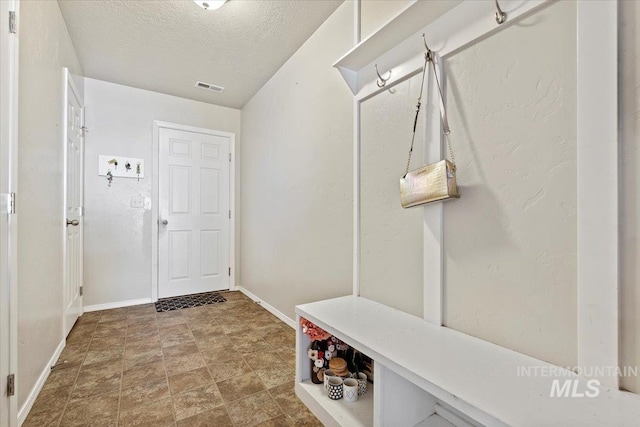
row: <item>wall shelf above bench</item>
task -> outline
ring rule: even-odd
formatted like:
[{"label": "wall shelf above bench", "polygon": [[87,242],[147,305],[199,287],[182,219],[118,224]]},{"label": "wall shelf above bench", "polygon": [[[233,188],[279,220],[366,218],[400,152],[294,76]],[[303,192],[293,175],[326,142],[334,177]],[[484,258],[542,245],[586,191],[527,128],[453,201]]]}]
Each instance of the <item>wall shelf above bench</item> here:
[{"label": "wall shelf above bench", "polygon": [[429,17],[436,18],[456,6],[458,2],[438,0],[434,1],[417,1],[413,0],[396,15],[378,30],[363,40],[341,58],[334,65],[341,73],[355,95],[358,91],[358,72],[386,52],[392,49],[430,23]]}]

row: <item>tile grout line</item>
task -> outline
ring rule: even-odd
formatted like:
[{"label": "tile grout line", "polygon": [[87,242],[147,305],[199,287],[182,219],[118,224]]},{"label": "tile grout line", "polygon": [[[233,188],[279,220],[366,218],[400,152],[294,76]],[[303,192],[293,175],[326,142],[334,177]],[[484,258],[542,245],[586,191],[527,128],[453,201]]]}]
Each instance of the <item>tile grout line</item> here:
[{"label": "tile grout line", "polygon": [[[264,389],[259,391],[228,402],[220,395],[223,403],[219,406],[223,406],[229,417],[233,425],[237,427],[247,427],[245,426],[240,426],[235,422],[231,416],[228,405],[255,395],[266,392],[280,410],[282,412],[260,423],[265,422],[275,419],[282,415],[286,416],[286,419],[294,423],[293,419],[285,411],[272,395],[264,381],[258,376],[256,372],[247,361],[246,357],[250,354],[254,354],[250,352],[246,354],[241,352],[236,349],[234,344],[232,343],[236,351],[240,356],[243,362],[253,374],[257,377]],[[205,365],[216,387],[219,391],[218,383],[211,372],[209,365],[205,360]],[[198,351],[204,360],[204,353],[196,343],[196,348],[198,348]],[[185,321],[193,336],[193,330],[191,329],[191,325],[187,318]],[[223,335],[228,339],[230,334],[223,332]],[[220,326],[214,316],[213,319],[207,319],[210,320],[214,320],[218,326]],[[273,347],[267,343],[267,344],[271,349]],[[260,307],[261,310],[265,310],[264,308]],[[272,324],[277,324],[277,322],[273,322]],[[196,341],[194,335],[194,344]],[[281,359],[283,363],[287,362]],[[224,381],[229,379],[225,379]]]},{"label": "tile grout line", "polygon": [[[220,392],[220,396],[223,403],[219,406],[223,406],[232,424],[237,427],[246,427],[244,426],[239,426],[233,419],[229,410],[228,405],[242,399],[253,396],[268,390],[266,386],[251,367],[246,361],[242,353],[238,352],[243,361],[251,371],[259,380],[265,389],[228,402],[224,398]],[[211,377],[213,382],[218,390],[219,393],[220,391],[218,384],[210,370],[209,365],[205,360],[203,351],[197,344],[194,337],[194,342],[199,353],[205,362],[206,369]],[[191,328],[190,322],[185,319],[185,321],[193,337],[193,331]],[[229,339],[228,334],[223,331],[222,335]],[[220,326],[214,316],[211,320],[214,320],[218,326]],[[278,405],[278,406],[282,412],[282,408]],[[235,351],[235,345],[232,344]],[[220,382],[228,380],[227,379],[220,381]],[[274,398],[274,402],[277,403]],[[264,421],[268,421],[274,418]]]},{"label": "tile grout line", "polygon": [[119,424],[120,413],[121,407],[122,397],[123,379],[124,365],[124,361],[126,349],[127,338],[128,328],[128,308],[125,314],[125,320],[124,345],[122,349],[122,356],[120,372],[120,384],[118,390],[118,404],[116,412],[116,418],[115,422],[117,427]]},{"label": "tile grout line", "polygon": [[122,353],[121,367],[120,376],[120,383],[118,401],[118,407],[116,415],[116,426],[119,426],[120,422],[120,417],[122,401],[122,393],[124,380],[125,360],[126,348],[128,339],[129,317],[129,312],[130,308],[127,308],[125,319],[126,322],[125,327],[125,332],[124,345]]},{"label": "tile grout line", "polygon": [[[220,398],[222,402],[221,407],[222,405],[228,417],[232,424],[232,425],[236,426],[236,424],[231,416],[231,414],[228,409],[227,404],[222,395],[218,386],[218,382],[215,379],[204,356],[202,349],[198,346],[189,321],[185,319],[188,327],[194,339],[194,343],[197,349],[205,364],[205,366],[216,388],[220,394]],[[214,316],[212,320],[215,321],[217,326],[220,326]],[[223,335],[228,339],[226,335],[223,330]]]},{"label": "tile grout line", "polygon": [[[76,387],[79,375],[82,370],[92,342],[103,314],[101,310],[100,316],[96,322],[93,330],[89,339],[89,342],[84,353],[84,356],[80,364],[70,391],[69,395],[61,413],[58,421],[57,426],[60,427],[64,416],[71,401],[71,398]],[[66,345],[66,336],[65,338],[65,347]]]},{"label": "tile grout line", "polygon": [[[239,352],[240,355],[244,362],[249,368],[255,376],[259,379],[265,390],[252,394],[251,396],[255,395],[264,391],[266,391],[269,396],[279,408],[283,415],[289,419],[291,419],[279,403],[278,403],[269,390],[267,386],[257,374],[255,371],[247,361],[244,354]],[[282,414],[279,414],[265,421],[266,422],[275,419]],[[261,309],[266,311],[264,308],[260,307]],[[270,348],[272,346],[267,343]]]},{"label": "tile grout line", "polygon": [[164,348],[160,334],[158,319],[158,312],[156,312],[156,327],[158,331],[158,336],[160,341],[160,345],[162,357],[163,364],[165,373],[165,378],[167,385],[169,393],[169,398],[174,421],[174,425],[178,426],[177,425],[178,421],[174,403],[173,395],[170,384],[168,372],[167,365],[164,352]]}]

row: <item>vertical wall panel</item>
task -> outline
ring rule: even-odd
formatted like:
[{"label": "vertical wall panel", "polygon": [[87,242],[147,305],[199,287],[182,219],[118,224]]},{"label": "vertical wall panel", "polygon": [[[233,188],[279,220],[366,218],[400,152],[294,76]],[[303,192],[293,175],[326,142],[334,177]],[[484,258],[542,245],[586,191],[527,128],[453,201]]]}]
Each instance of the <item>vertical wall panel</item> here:
[{"label": "vertical wall panel", "polygon": [[[640,366],[640,261],[640,177],[640,3],[622,0],[619,4],[620,12],[619,54],[620,86],[621,144],[621,154],[620,159],[621,169],[620,214],[621,273],[620,294],[620,365],[625,366]],[[621,387],[640,394],[640,376],[621,378]]]},{"label": "vertical wall panel", "polygon": [[557,2],[530,17],[454,54],[445,60],[452,141],[456,152],[461,200],[444,203],[445,285],[445,324],[450,327],[555,364],[572,367],[577,361],[577,229],[576,200],[577,183],[576,110],[576,2]]},{"label": "vertical wall panel", "polygon": [[[360,290],[361,296],[418,316],[423,313],[423,207],[404,209],[400,206],[399,190],[399,179],[404,173],[407,161],[415,112],[415,104],[419,94],[421,73],[366,101],[361,104],[361,172],[360,176],[361,188],[361,221]],[[411,168],[415,169],[423,165],[424,148],[423,127],[421,119],[417,128]]]}]

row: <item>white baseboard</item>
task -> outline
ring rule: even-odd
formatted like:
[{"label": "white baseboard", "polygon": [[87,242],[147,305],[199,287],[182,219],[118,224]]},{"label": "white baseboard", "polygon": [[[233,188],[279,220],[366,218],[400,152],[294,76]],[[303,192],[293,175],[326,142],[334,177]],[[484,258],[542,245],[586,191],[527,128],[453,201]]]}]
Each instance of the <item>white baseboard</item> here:
[{"label": "white baseboard", "polygon": [[292,319],[285,315],[281,312],[243,287],[241,286],[237,286],[237,289],[244,294],[254,301],[258,303],[267,310],[291,327],[295,329],[296,327],[296,322]]},{"label": "white baseboard", "polygon": [[40,375],[36,383],[30,392],[25,402],[18,412],[18,426],[22,426],[28,415],[51,372],[51,367],[55,365],[66,344],[66,339],[63,339],[59,344],[51,358],[46,365]]},{"label": "white baseboard", "polygon": [[93,305],[87,306],[84,307],[84,312],[88,312],[104,310],[126,307],[137,305],[147,304],[153,302],[151,298],[142,298],[144,299],[139,299],[122,301],[110,303]]}]

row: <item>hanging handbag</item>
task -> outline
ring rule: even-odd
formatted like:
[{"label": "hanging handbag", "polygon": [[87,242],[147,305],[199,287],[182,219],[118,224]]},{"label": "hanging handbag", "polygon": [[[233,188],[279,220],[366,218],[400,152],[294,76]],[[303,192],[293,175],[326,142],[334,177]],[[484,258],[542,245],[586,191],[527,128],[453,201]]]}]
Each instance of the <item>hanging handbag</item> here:
[{"label": "hanging handbag", "polygon": [[[413,127],[413,132],[405,174],[400,180],[400,196],[402,208],[408,208],[428,203],[460,197],[457,186],[456,175],[456,166],[450,139],[450,132],[443,97],[434,62],[433,52],[427,48],[423,70],[420,92]],[[451,160],[444,159],[435,163],[429,164],[409,172],[410,165],[419,113],[420,111],[425,76],[428,63],[431,63],[434,73],[440,100],[440,113],[443,126],[443,132],[447,141]]]}]

